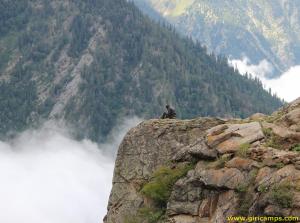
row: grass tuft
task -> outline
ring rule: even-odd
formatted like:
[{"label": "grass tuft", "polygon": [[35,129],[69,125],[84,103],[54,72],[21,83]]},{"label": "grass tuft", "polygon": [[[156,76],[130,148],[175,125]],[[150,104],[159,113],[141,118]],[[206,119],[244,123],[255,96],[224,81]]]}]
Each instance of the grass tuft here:
[{"label": "grass tuft", "polygon": [[276,149],[280,149],[281,145],[280,144],[280,138],[274,134],[271,128],[263,128],[263,132],[266,138],[265,146],[267,147],[271,147]]},{"label": "grass tuft", "polygon": [[296,152],[300,152],[300,144],[297,144],[293,146],[292,145],[291,150]]},{"label": "grass tuft", "polygon": [[247,158],[247,153],[251,145],[249,143],[245,143],[245,144],[240,145],[239,149],[236,151],[236,155],[242,158]]}]

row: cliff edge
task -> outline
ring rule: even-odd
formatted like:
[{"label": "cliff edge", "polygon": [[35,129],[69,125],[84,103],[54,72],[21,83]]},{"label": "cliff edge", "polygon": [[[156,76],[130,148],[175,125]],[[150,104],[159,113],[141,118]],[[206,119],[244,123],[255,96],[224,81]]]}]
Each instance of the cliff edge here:
[{"label": "cliff edge", "polygon": [[190,120],[150,120],[143,122],[129,131],[120,145],[115,166],[112,189],[108,206],[108,213],[104,220],[105,223],[165,222],[176,223],[221,223],[231,216],[300,216],[300,99],[297,100],[269,116],[261,114],[256,114],[246,119],[240,120],[234,119],[226,120],[215,118],[201,118]]}]

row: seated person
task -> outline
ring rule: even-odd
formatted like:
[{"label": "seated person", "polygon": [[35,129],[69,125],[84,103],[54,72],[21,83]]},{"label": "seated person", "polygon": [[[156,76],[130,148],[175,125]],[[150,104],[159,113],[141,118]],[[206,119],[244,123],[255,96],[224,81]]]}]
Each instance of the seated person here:
[{"label": "seated person", "polygon": [[162,116],[161,115],[161,119],[175,119],[176,117],[176,113],[174,109],[169,106],[171,105],[166,105],[167,112],[164,112]]}]

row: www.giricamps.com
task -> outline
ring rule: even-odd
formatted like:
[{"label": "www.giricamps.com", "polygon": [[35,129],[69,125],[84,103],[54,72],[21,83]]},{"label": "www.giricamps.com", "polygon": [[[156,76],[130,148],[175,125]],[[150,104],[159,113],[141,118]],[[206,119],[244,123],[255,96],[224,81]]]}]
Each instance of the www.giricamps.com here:
[{"label": "www.giricamps.com", "polygon": [[233,222],[231,223],[238,222],[296,222],[300,221],[300,217],[294,216],[283,217],[277,216],[279,217],[273,216],[251,216],[247,217],[239,216],[231,216],[226,218],[228,223]]}]

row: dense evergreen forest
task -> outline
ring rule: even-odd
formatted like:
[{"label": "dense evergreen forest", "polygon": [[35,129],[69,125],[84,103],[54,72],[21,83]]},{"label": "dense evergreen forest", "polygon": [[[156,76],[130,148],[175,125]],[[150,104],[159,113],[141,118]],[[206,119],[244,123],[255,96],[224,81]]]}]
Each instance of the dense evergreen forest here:
[{"label": "dense evergreen forest", "polygon": [[227,64],[227,57],[208,55],[205,48],[200,43],[181,37],[168,25],[158,24],[142,14],[132,3],[124,0],[72,0],[68,1],[30,0],[5,0],[0,2],[0,132],[2,136],[15,131],[21,131],[30,125],[42,122],[48,119],[63,119],[75,129],[78,137],[87,137],[98,142],[104,139],[121,118],[135,115],[146,118],[157,118],[163,110],[165,103],[170,103],[175,107],[180,118],[192,118],[198,116],[224,116],[245,117],[255,112],[270,113],[284,103],[271,93],[264,90],[261,82],[248,76],[242,76]]}]

